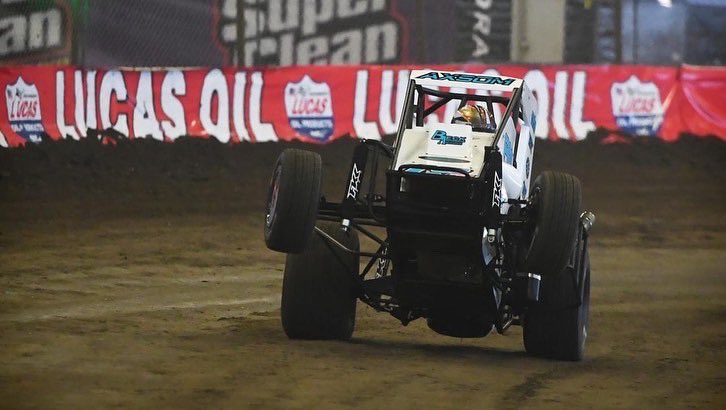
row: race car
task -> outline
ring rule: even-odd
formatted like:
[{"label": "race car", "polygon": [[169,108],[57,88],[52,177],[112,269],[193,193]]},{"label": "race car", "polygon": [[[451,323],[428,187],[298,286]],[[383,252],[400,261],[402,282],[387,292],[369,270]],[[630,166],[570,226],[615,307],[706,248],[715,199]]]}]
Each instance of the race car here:
[{"label": "race car", "polygon": [[[581,209],[581,183],[576,177],[562,172],[544,171],[530,185],[538,106],[535,96],[522,78],[431,70],[412,70],[395,140],[391,146],[379,140],[361,139],[353,153],[348,180],[340,202],[331,202],[321,196],[322,162],[318,153],[288,148],[280,154],[273,171],[267,201],[264,232],[267,248],[287,254],[282,290],[281,315],[283,329],[290,339],[351,339],[354,330],[357,300],[396,318],[404,325],[418,318],[425,318],[429,328],[440,334],[461,338],[486,336],[493,329],[502,334],[512,325],[522,325],[525,352],[536,356],[575,361],[582,360],[589,326],[590,285],[589,232],[596,218]],[[361,250],[358,234],[371,238],[377,249]],[[385,179],[378,176],[385,167]]]}]

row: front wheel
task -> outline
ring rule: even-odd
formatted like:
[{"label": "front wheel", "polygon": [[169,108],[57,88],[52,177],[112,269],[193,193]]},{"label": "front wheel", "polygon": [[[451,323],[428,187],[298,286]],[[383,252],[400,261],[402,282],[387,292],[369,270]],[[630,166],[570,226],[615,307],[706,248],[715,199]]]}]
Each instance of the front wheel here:
[{"label": "front wheel", "polygon": [[581,210],[581,185],[579,180],[572,175],[560,172],[546,171],[537,177],[534,182],[529,201],[534,220],[534,228],[529,237],[529,245],[524,247],[522,271],[537,273],[543,276],[554,276],[562,272],[575,245]]},{"label": "front wheel", "polygon": [[268,248],[277,251],[289,253],[299,253],[305,248],[312,233],[316,221],[320,197],[322,174],[322,161],[318,154],[307,151],[295,149],[286,149],[281,153],[276,162],[268,192],[264,229],[265,241]]}]

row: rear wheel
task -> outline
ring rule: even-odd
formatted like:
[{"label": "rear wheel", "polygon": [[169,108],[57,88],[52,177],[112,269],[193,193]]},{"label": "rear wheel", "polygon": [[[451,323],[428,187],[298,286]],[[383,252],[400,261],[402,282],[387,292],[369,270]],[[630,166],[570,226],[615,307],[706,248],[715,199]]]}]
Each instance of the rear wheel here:
[{"label": "rear wheel", "polygon": [[[281,308],[281,316],[283,328],[288,337],[292,339],[334,339],[347,340],[351,338],[354,329],[356,310],[356,282],[354,278],[359,269],[359,256],[348,253],[333,245],[316,233],[312,237],[308,245],[301,254],[288,254],[284,273]],[[341,229],[339,223],[323,222],[319,224],[320,229],[350,249],[359,250],[359,239],[354,231],[346,232]]]},{"label": "rear wheel", "polygon": [[581,210],[581,188],[580,181],[572,175],[560,172],[546,171],[539,175],[534,182],[530,199],[530,205],[534,213],[535,225],[528,246],[524,247],[523,262],[523,271],[539,273],[543,276],[554,276],[563,271],[575,244]]},{"label": "rear wheel", "polygon": [[273,250],[289,253],[299,253],[305,248],[312,233],[316,218],[319,204],[322,176],[322,161],[318,154],[307,151],[295,149],[286,149],[280,155],[276,163],[268,192],[264,233],[266,245]]},{"label": "rear wheel", "polygon": [[526,310],[523,320],[523,337],[526,351],[532,355],[562,360],[578,361],[583,359],[589,324],[590,288],[590,263],[586,242],[581,238],[576,248],[572,253],[571,262],[559,275],[542,278],[539,302],[532,303]]}]

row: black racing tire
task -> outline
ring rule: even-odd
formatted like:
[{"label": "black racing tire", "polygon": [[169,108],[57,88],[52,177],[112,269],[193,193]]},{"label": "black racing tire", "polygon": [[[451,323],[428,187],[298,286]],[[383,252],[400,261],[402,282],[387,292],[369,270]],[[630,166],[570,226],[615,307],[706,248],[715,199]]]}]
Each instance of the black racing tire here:
[{"label": "black racing tire", "polygon": [[537,177],[531,190],[530,205],[534,209],[535,225],[530,237],[529,246],[525,248],[523,270],[545,276],[553,276],[562,272],[572,251],[575,244],[581,210],[581,204],[582,198],[580,181],[572,175],[560,172],[550,171],[545,171]]},{"label": "black racing tire", "polygon": [[[573,255],[572,263],[559,275],[542,278],[540,293],[540,301],[531,303],[526,310],[523,316],[523,338],[525,349],[531,355],[559,360],[578,361],[583,360],[589,327],[590,295],[590,286],[591,270],[588,250],[579,245]],[[580,279],[585,281],[581,296],[577,296],[580,289]]]},{"label": "black racing tire", "polygon": [[[281,307],[281,316],[283,328],[287,336],[292,339],[326,339],[349,340],[354,330],[358,289],[354,277],[359,271],[359,256],[344,251],[330,243],[316,232],[302,253],[298,254],[288,254],[283,279]],[[322,222],[317,227],[350,249],[360,250],[359,241],[356,231],[344,232],[338,223]]]},{"label": "black racing tire", "polygon": [[316,153],[295,149],[285,149],[277,159],[268,191],[264,228],[265,242],[268,248],[272,250],[289,253],[297,253],[302,252],[311,237],[317,216],[320,197],[322,174],[322,162],[320,156]]}]

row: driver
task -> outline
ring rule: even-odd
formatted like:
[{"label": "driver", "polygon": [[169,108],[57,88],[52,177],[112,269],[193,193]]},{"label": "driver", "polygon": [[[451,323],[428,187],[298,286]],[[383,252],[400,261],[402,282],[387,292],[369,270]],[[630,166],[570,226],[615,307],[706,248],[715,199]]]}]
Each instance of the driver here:
[{"label": "driver", "polygon": [[460,108],[456,113],[460,114],[452,119],[452,123],[457,124],[468,124],[474,129],[478,129],[489,130],[495,127],[489,123],[489,115],[486,109],[478,105],[469,105],[467,104]]}]

